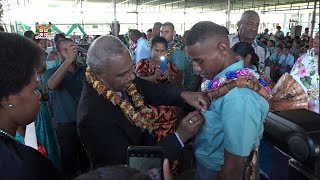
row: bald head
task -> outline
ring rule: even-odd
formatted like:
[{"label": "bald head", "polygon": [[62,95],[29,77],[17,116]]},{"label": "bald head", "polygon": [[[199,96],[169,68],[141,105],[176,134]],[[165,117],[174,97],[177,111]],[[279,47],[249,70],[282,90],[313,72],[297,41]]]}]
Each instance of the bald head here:
[{"label": "bald head", "polygon": [[228,37],[228,33],[225,28],[221,26],[210,21],[201,21],[203,22],[199,22],[192,27],[188,33],[186,39],[186,45],[189,46],[193,45],[197,43],[204,43],[210,40],[218,40],[218,38],[220,42],[222,41],[229,45]]},{"label": "bald head", "polygon": [[117,37],[110,35],[106,35],[100,37],[93,42],[88,51],[87,57],[87,61],[88,65],[92,71],[102,72],[103,70],[102,68],[111,61],[117,59],[114,57],[125,55],[123,54],[128,53],[128,49],[126,47]]}]

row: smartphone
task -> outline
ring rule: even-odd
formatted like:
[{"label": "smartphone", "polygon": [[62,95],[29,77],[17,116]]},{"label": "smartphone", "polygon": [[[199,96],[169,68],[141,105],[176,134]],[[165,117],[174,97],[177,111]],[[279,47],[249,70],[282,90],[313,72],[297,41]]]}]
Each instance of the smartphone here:
[{"label": "smartphone", "polygon": [[167,69],[168,62],[168,58],[165,56],[161,56],[160,59],[160,69],[163,74]]},{"label": "smartphone", "polygon": [[162,147],[154,146],[130,146],[127,151],[128,161],[128,165],[130,168],[134,168],[146,173],[150,176],[152,180],[163,180],[163,168],[162,170],[163,165],[164,155],[164,151]]}]

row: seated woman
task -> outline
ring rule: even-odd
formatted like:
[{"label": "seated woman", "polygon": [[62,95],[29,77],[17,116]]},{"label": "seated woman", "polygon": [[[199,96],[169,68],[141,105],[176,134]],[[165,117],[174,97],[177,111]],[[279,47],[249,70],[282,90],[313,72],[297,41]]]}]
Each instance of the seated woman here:
[{"label": "seated woman", "polygon": [[258,66],[259,58],[255,52],[254,48],[249,43],[245,42],[240,42],[236,44],[232,47],[232,50],[243,58],[244,62],[247,67],[256,71],[258,71]]},{"label": "seated woman", "polygon": [[[152,55],[151,59],[143,60],[139,61],[139,62],[136,66],[136,74],[140,77],[152,82],[163,83],[175,85],[182,85],[182,76],[179,76],[178,72],[175,65],[172,61],[168,60],[167,66],[167,70],[165,72],[161,72],[160,67],[160,61],[165,60],[160,58],[165,56],[167,48],[167,43],[165,38],[161,37],[157,37],[152,40],[151,47],[152,51]],[[162,137],[166,136],[170,133],[174,133],[176,121],[177,120],[176,113],[176,106],[158,106],[156,107],[152,107],[156,115],[155,120],[155,127],[156,125],[155,131],[158,137],[158,141]]]},{"label": "seated woman", "polygon": [[41,96],[37,90],[38,84],[35,69],[39,64],[41,55],[41,51],[38,46],[29,40],[17,34],[0,33],[0,104],[0,166],[1,168],[0,179],[63,179],[63,178],[48,160],[37,151],[18,142],[14,137],[18,127],[26,126],[35,120],[39,111]]}]

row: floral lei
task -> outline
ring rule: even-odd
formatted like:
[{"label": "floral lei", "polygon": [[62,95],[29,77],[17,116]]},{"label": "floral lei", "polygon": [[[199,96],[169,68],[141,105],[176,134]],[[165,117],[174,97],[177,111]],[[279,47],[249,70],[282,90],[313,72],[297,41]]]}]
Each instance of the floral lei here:
[{"label": "floral lei", "polygon": [[92,73],[89,67],[88,67],[86,71],[86,79],[93,87],[99,95],[102,95],[114,105],[120,107],[120,108],[123,112],[128,120],[135,125],[139,127],[143,130],[147,129],[151,134],[154,129],[154,114],[151,108],[150,108],[144,104],[144,100],[143,98],[138,92],[135,84],[131,84],[129,88],[127,90],[128,93],[132,98],[134,106],[129,102],[128,101],[121,98],[119,94],[116,93],[111,90],[106,88],[104,84],[97,79]]},{"label": "floral lei", "polygon": [[272,91],[270,87],[267,83],[258,73],[251,69],[247,68],[243,68],[235,71],[230,71],[226,73],[226,74],[219,77],[217,77],[211,80],[207,80],[201,84],[201,90],[203,91],[212,90],[210,89],[216,90],[227,82],[227,80],[235,80],[240,77],[249,77],[251,76],[258,80],[260,84],[264,87],[269,94],[269,98],[271,98],[271,91]]},{"label": "floral lei", "polygon": [[172,52],[178,49],[179,49],[175,43],[171,48],[170,46],[166,52],[165,56],[170,56]]}]

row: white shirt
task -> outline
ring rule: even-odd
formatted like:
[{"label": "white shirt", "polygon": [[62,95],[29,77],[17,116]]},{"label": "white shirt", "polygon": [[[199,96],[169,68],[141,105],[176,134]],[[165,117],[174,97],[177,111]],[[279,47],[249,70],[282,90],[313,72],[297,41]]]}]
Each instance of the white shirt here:
[{"label": "white shirt", "polygon": [[137,41],[137,46],[135,50],[135,64],[139,64],[137,63],[142,59],[147,59],[151,57],[151,49],[150,49],[148,40],[147,40],[142,37],[140,37]]}]

